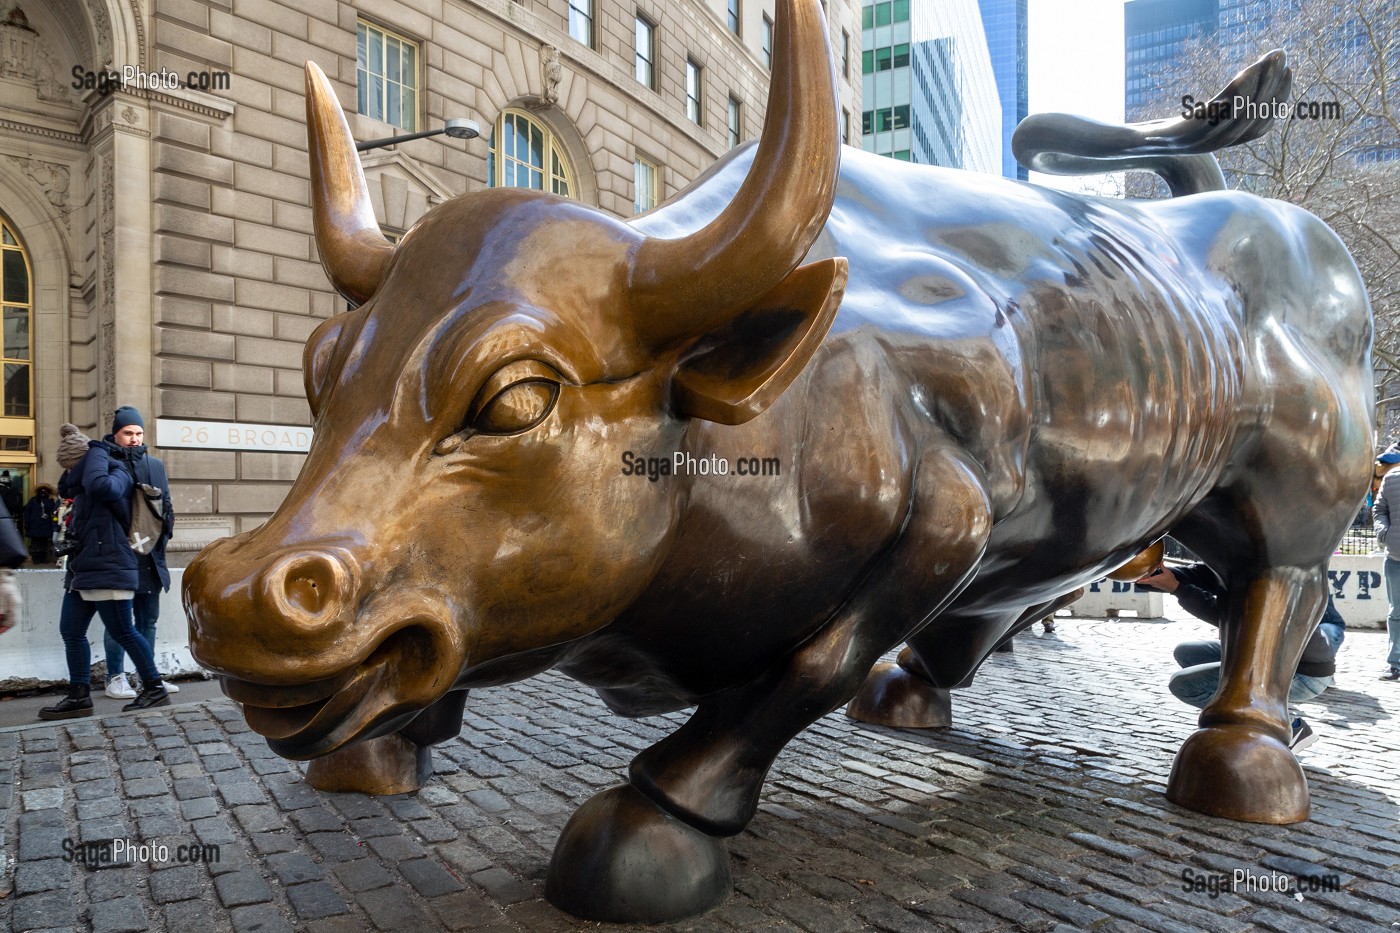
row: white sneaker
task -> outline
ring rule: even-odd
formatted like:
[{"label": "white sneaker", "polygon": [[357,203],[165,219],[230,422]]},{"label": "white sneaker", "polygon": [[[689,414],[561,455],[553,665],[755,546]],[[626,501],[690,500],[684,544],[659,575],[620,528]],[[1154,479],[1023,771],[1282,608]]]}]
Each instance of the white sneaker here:
[{"label": "white sneaker", "polygon": [[121,673],[108,678],[105,691],[109,697],[117,699],[133,699],[137,694],[128,681],[125,673]]},{"label": "white sneaker", "polygon": [[163,685],[167,693],[173,694],[179,692],[179,687],[174,683],[168,680],[163,680]]}]

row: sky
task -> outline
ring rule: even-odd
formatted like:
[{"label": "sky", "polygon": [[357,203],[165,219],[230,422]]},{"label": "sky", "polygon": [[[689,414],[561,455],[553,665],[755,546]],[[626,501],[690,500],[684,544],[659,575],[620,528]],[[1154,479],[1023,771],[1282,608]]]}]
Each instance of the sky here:
[{"label": "sky", "polygon": [[[1123,0],[1029,0],[1029,112],[1071,112],[1115,123],[1122,122],[1124,93]],[[1031,173],[1031,182],[1073,190],[1097,187],[1092,179],[1065,178]]]}]

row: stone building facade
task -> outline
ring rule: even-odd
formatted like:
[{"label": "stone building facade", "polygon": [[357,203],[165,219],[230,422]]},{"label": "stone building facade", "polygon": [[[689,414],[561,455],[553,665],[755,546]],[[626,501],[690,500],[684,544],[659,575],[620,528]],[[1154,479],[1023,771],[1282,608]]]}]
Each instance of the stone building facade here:
[{"label": "stone building facade", "polygon": [[[70,420],[100,436],[117,404],[136,404],[146,414],[148,438],[168,464],[184,547],[253,527],[277,507],[299,467],[310,418],[302,387],[302,344],[321,320],[346,308],[321,271],[312,234],[304,119],[304,61],[315,61],[332,80],[357,141],[433,129],[454,117],[478,121],[481,137],[464,141],[439,135],[365,152],[363,161],[378,219],[388,235],[403,233],[432,205],[461,193],[530,176],[528,149],[544,156],[543,177],[582,201],[623,216],[677,192],[731,146],[760,132],[767,88],[773,0],[21,0],[0,0],[0,221],[3,225],[4,405],[0,423],[0,464],[24,490],[59,477],[53,454],[59,424]],[[860,8],[846,0],[825,0],[849,140],[858,144]]]}]

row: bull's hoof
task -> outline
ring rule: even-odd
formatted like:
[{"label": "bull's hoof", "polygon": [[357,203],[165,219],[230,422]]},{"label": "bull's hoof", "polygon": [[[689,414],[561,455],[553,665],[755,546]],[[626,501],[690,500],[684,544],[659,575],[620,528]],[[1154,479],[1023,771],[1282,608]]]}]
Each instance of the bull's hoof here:
[{"label": "bull's hoof", "polygon": [[630,784],[605,790],[591,798],[569,819],[556,845],[546,880],[546,898],[560,909],[584,919],[613,922],[652,923],[681,920],[704,912],[722,903],[732,891],[729,856],[723,841],[700,832],[663,810]]},{"label": "bull's hoof", "polygon": [[430,778],[433,770],[430,747],[418,745],[395,733],[356,743],[310,761],[306,773],[307,783],[320,790],[331,792],[356,792],[374,795],[389,795],[416,792]]},{"label": "bull's hoof", "polygon": [[859,721],[897,728],[947,728],[952,725],[950,691],[935,686],[895,663],[883,662],[874,667],[846,710],[848,716]]},{"label": "bull's hoof", "polygon": [[1276,824],[1292,824],[1309,817],[1309,794],[1306,779],[1297,761],[1286,745],[1274,737],[1241,725],[1203,728],[1189,737],[1177,754],[1168,783],[1167,798],[1176,804],[1209,815],[1243,821]]}]

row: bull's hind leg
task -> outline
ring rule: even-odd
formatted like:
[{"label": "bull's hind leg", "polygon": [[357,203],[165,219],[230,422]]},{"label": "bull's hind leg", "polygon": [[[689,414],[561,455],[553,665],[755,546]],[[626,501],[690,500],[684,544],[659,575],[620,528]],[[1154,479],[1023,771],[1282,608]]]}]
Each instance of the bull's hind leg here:
[{"label": "bull's hind leg", "polygon": [[1200,729],[1189,738],[1178,753],[1168,782],[1167,797],[1177,804],[1207,814],[1245,821],[1281,824],[1300,822],[1310,815],[1307,782],[1288,745],[1290,737],[1287,697],[1294,669],[1326,599],[1325,567],[1286,567],[1265,570],[1230,588],[1227,621],[1220,627],[1224,652],[1220,690],[1199,717]]},{"label": "bull's hind leg", "polygon": [[643,752],[631,763],[630,784],[603,792],[588,801],[565,826],[550,865],[545,894],[556,906],[584,918],[628,922],[663,922],[697,914],[725,900],[732,886],[723,838],[739,833],[754,816],[765,776],[779,752],[799,732],[852,696],[876,659],[954,597],[971,576],[985,548],[991,525],[990,505],[975,471],[957,456],[941,454],[924,460],[916,476],[911,514],[902,533],[827,625],[759,680],[702,699],[691,719],[672,735]]}]

